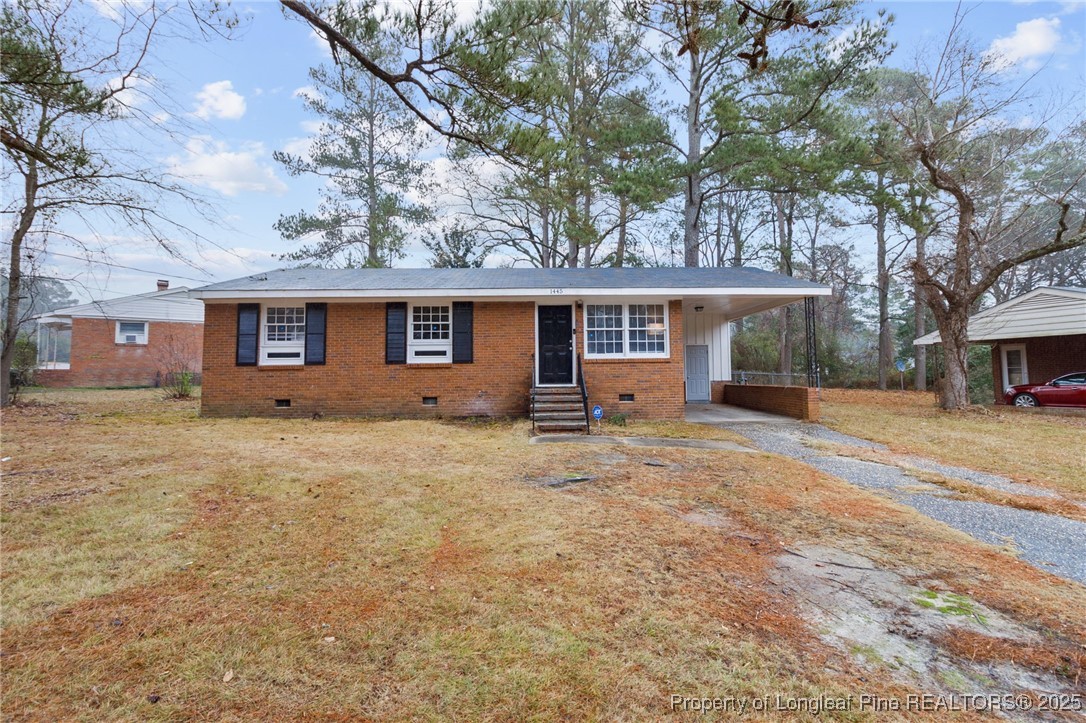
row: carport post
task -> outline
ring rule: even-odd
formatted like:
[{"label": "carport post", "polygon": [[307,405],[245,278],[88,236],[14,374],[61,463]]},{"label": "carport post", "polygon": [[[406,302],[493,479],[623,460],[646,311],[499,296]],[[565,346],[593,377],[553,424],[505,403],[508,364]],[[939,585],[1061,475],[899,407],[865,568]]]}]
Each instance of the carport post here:
[{"label": "carport post", "polygon": [[805,322],[807,377],[807,383],[808,387],[820,388],[820,377],[817,354],[816,319],[816,300],[813,296],[804,299]]}]

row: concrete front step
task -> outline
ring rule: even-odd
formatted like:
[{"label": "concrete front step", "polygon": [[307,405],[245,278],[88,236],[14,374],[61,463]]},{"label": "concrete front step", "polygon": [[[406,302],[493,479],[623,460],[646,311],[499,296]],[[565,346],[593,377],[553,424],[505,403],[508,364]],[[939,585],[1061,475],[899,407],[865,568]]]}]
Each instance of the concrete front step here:
[{"label": "concrete front step", "polygon": [[537,421],[558,421],[562,420],[577,421],[584,423],[585,419],[583,410],[553,411],[543,411],[537,410],[533,418]]},{"label": "concrete front step", "polygon": [[585,422],[583,401],[578,386],[564,386],[562,387],[534,387],[531,391],[533,402],[535,431],[541,434],[554,433],[587,432],[588,426]]},{"label": "concrete front step", "polygon": [[579,410],[583,413],[584,409],[582,400],[579,399],[575,400],[562,401],[538,400],[534,403],[534,408],[539,411],[548,410],[556,411],[571,410]]},{"label": "concrete front step", "polygon": [[557,405],[573,407],[583,407],[584,403],[580,396],[535,396],[535,406],[541,406],[545,404]]},{"label": "concrete front step", "polygon": [[579,422],[572,420],[550,421],[537,421],[535,425],[535,429],[537,433],[563,432],[587,432],[587,427],[582,417]]}]

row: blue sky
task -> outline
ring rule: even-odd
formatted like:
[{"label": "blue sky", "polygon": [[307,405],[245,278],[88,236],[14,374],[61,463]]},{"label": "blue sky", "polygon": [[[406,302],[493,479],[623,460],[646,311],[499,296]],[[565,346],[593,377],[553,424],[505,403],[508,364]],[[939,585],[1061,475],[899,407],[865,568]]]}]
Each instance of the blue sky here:
[{"label": "blue sky", "polygon": [[[235,5],[249,19],[232,41],[173,40],[160,45],[148,70],[169,92],[194,129],[183,145],[148,148],[146,152],[198,186],[221,208],[222,223],[208,224],[194,218],[190,221],[216,245],[192,256],[198,270],[178,262],[115,229],[109,229],[109,254],[91,265],[63,256],[79,254],[62,240],[52,241],[44,272],[77,280],[73,288],[81,300],[110,297],[153,290],[155,278],[167,278],[176,286],[227,279],[283,265],[274,257],[293,248],[272,228],[279,215],[314,206],[318,187],[312,179],[289,178],[270,156],[274,150],[303,148],[315,120],[305,112],[298,94],[308,83],[307,68],[328,59],[327,50],[305,24],[283,15],[277,2]],[[990,2],[971,5],[966,27],[980,45],[1003,52],[1023,76],[1036,71],[1041,91],[1062,90],[1081,101],[1086,80],[1086,2]],[[890,63],[910,67],[918,50],[945,35],[955,12],[955,2],[924,2],[868,3],[864,12],[872,16],[883,7],[896,17],[890,36],[898,46]],[[426,255],[416,241],[400,266],[425,266]],[[94,4],[104,16],[111,12],[106,0]]]}]

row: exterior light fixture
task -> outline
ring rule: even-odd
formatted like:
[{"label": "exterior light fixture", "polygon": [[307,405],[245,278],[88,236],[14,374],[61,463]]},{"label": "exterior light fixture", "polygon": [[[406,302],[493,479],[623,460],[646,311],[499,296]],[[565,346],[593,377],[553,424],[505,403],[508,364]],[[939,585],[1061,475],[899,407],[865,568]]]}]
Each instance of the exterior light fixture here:
[{"label": "exterior light fixture", "polygon": [[699,305],[694,307],[695,312],[700,313],[704,310],[704,306]]}]

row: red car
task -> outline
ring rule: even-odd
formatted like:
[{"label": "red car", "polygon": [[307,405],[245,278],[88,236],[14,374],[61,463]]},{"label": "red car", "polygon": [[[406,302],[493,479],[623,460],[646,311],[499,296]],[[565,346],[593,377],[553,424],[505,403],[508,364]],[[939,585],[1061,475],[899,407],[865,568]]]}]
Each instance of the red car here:
[{"label": "red car", "polygon": [[1006,389],[1003,397],[1006,404],[1022,407],[1051,406],[1059,406],[1086,407],[1086,372],[1079,372],[1064,375],[1043,384],[1026,384],[1011,386]]}]

